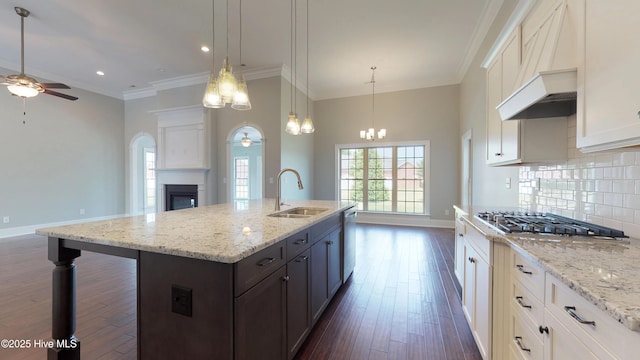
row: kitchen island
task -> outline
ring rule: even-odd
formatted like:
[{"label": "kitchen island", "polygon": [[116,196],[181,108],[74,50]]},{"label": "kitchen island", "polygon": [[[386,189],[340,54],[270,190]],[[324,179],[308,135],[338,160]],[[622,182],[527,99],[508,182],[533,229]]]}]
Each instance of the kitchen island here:
[{"label": "kitchen island", "polygon": [[284,208],[303,207],[327,210],[308,216],[272,217],[274,199],[249,201],[242,208],[229,204],[224,204],[51,228],[39,229],[36,234],[47,236],[49,243],[48,257],[55,265],[53,272],[53,311],[52,338],[57,345],[49,350],[49,359],[75,359],[80,357],[80,342],[75,337],[75,260],[83,250],[137,259],[138,358],[201,358],[232,359],[255,358],[256,354],[268,358],[291,359],[328,303],[350,273],[343,268],[344,235],[352,233],[344,228],[344,216],[354,203],[330,201],[297,201]]}]

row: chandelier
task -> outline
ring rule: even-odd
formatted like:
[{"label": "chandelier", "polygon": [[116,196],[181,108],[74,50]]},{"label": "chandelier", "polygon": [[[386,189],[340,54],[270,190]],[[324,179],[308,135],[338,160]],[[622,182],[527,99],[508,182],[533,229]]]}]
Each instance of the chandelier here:
[{"label": "chandelier", "polygon": [[360,130],[360,138],[371,141],[375,141],[377,135],[377,139],[382,139],[386,137],[386,129],[382,128],[376,132],[375,127],[375,74],[376,66],[371,66],[372,74],[370,82],[372,86],[372,104],[371,127],[366,130]]}]

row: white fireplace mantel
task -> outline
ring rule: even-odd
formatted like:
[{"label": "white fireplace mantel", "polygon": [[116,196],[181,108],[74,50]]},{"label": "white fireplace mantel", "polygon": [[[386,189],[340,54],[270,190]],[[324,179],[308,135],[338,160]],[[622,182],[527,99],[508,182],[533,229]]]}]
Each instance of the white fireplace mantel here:
[{"label": "white fireplace mantel", "polygon": [[157,116],[158,126],[158,147],[156,168],[158,208],[161,212],[165,206],[164,192],[166,184],[187,185],[198,185],[198,205],[207,205],[210,166],[210,123],[207,109],[201,105],[150,111]]}]

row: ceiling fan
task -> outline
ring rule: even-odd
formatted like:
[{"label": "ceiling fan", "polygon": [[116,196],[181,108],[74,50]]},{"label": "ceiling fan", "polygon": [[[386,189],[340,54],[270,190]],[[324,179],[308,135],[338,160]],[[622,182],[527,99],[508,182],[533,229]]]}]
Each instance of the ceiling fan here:
[{"label": "ceiling fan", "polygon": [[243,132],[244,135],[239,142],[243,147],[248,147],[254,144],[260,144],[261,142],[262,141],[253,140],[249,137],[247,132]]},{"label": "ceiling fan", "polygon": [[24,98],[33,97],[41,93],[47,94],[74,101],[78,99],[77,97],[50,90],[51,89],[70,89],[70,87],[61,83],[40,83],[25,74],[24,69],[24,19],[30,15],[30,11],[20,7],[14,7],[15,11],[21,18],[21,70],[20,74],[6,76],[0,75],[1,84],[6,85],[9,91],[14,95]]}]

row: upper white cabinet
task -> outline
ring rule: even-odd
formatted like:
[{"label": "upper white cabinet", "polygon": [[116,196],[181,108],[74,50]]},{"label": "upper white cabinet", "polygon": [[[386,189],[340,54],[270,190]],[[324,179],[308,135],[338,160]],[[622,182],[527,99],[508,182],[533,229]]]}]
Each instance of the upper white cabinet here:
[{"label": "upper white cabinet", "polygon": [[524,163],[567,159],[567,123],[566,118],[555,118],[502,121],[499,113],[496,107],[518,87],[517,79],[520,72],[522,48],[521,41],[521,27],[516,27],[487,69],[487,116],[487,163],[491,165],[508,165]]},{"label": "upper white cabinet", "polygon": [[640,70],[640,38],[637,33],[640,10],[640,1],[630,0],[605,1],[599,0],[580,0],[579,4],[582,15],[579,27],[578,48],[579,52],[577,115],[577,147],[584,152],[611,149],[629,146],[640,145]]}]

